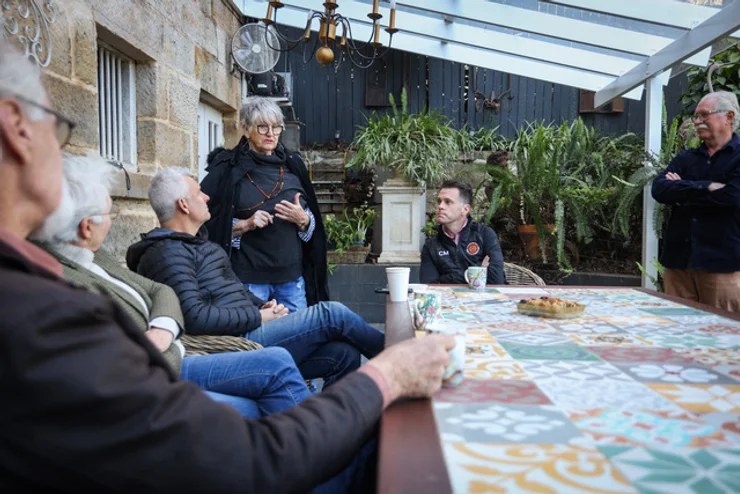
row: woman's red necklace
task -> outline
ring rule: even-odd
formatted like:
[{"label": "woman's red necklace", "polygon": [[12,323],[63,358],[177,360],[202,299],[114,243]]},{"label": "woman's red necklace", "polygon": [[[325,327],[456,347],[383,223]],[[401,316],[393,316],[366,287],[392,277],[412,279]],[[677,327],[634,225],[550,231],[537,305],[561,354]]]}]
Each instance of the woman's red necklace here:
[{"label": "woman's red necklace", "polygon": [[250,182],[265,198],[257,204],[246,209],[248,211],[255,209],[263,205],[265,201],[274,198],[272,197],[281,193],[284,187],[284,169],[281,165],[280,170],[280,175],[278,181],[277,181],[269,194],[266,194],[263,189],[256,184],[253,180],[248,171],[246,174],[246,176]]}]

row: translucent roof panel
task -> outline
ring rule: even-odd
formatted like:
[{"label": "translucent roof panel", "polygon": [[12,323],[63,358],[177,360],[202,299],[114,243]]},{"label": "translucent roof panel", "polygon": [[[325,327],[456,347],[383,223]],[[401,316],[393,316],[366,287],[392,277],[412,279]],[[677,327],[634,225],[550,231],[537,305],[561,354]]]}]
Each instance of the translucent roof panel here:
[{"label": "translucent roof panel", "polygon": [[[540,0],[397,0],[396,26],[401,30],[393,38],[394,49],[477,66],[597,92],[597,104],[622,96],[633,99],[641,99],[645,80],[681,64],[705,66],[709,60],[712,44],[727,36],[740,38],[740,0]],[[352,21],[353,37],[365,41],[371,34],[371,23],[366,14],[372,10],[372,0],[338,0],[338,12]],[[323,0],[281,0],[285,6],[278,11],[277,21],[282,25],[300,28],[305,27],[307,14],[311,10],[323,11]],[[267,10],[267,0],[235,0],[247,16],[263,18]],[[390,1],[380,0],[381,25],[387,25]],[[381,30],[381,42],[387,45],[389,36]]]}]

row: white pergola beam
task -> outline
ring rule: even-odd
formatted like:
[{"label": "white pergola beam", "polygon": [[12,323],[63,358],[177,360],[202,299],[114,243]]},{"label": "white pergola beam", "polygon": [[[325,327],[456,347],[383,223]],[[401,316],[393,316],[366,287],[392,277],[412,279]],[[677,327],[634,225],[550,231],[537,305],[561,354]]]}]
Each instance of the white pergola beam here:
[{"label": "white pergola beam", "polygon": [[[546,2],[636,20],[683,29],[691,29],[705,21],[717,13],[719,9],[710,7],[695,5],[674,0],[621,0],[614,2],[605,2],[601,0],[544,0]],[[740,32],[735,32],[732,37],[740,37]]]},{"label": "white pergola beam", "polygon": [[[674,39],[594,23],[507,5],[481,0],[398,0],[397,5],[411,7],[438,14],[452,16],[467,20],[515,30],[593,46],[645,56],[652,55],[671,43]],[[688,59],[684,63],[705,67],[709,57],[708,52]]]},{"label": "white pergola beam", "polygon": [[[443,43],[436,39],[401,31],[393,37],[393,48],[399,50],[451,61],[473,65],[531,78],[592,91],[596,91],[612,81],[614,77],[504,54],[451,42]],[[287,5],[278,12],[278,24],[301,29],[305,27],[307,10]],[[353,35],[359,40],[365,41],[370,37],[371,28],[369,23],[356,21],[352,23]],[[642,87],[623,95],[627,98],[638,100],[642,98]],[[381,41],[387,45],[389,36],[382,30]],[[256,6],[264,2],[251,1],[249,8]],[[250,11],[249,15],[257,16],[257,12]],[[317,28],[315,21],[311,27]],[[290,0],[286,3],[297,3]]]},{"label": "white pergola beam", "polygon": [[[661,153],[663,96],[662,85],[659,80],[660,75],[649,79],[646,84],[645,135],[645,152],[656,157]],[[658,240],[653,225],[653,221],[656,205],[651,193],[651,185],[646,185],[643,192],[642,233],[642,266],[648,274],[657,279],[657,270],[652,261],[658,257]],[[642,275],[642,286],[655,290],[656,288],[647,276]],[[648,161],[644,166],[652,166]]]},{"label": "white pergola beam", "polygon": [[[396,14],[396,25],[405,33],[417,34],[448,42],[452,42],[569,67],[614,76],[622,75],[640,62],[632,59],[608,55],[555,43],[518,36],[452,22],[447,22],[442,18],[422,15],[398,10]],[[342,3],[338,11],[353,22],[367,22],[368,5],[353,2]],[[309,10],[315,7],[315,0],[284,0],[285,5]],[[382,12],[385,16],[382,22],[386,23],[388,19],[387,12]]]},{"label": "white pergola beam", "polygon": [[662,72],[668,68],[710,45],[716,40],[740,28],[740,0],[736,0],[710,18],[686,33],[661,51],[650,57],[595,94],[595,106],[599,107],[610,102],[617,97],[641,85],[650,78]]}]

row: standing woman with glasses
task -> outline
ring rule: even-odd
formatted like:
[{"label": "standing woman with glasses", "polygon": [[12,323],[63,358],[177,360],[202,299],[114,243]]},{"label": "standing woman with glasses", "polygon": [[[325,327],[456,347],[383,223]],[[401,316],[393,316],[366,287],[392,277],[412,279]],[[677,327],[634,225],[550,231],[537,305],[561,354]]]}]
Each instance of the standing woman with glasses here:
[{"label": "standing woman with glasses", "polygon": [[236,147],[230,150],[218,148],[208,156],[207,175],[201,183],[202,191],[211,198],[209,204],[212,217],[206,224],[210,240],[219,244],[229,253],[234,271],[247,288],[264,301],[275,301],[293,312],[328,299],[326,248],[326,238],[317,201],[305,164],[298,154],[282,146],[278,141],[284,127],[283,112],[274,101],[261,97],[248,97],[240,112],[240,124],[244,135]]}]

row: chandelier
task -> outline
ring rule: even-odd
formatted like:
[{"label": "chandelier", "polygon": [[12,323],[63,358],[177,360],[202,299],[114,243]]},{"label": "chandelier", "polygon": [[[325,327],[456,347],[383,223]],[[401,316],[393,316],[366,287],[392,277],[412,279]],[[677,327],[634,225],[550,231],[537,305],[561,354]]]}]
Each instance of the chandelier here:
[{"label": "chandelier", "polygon": [[[335,68],[337,69],[345,57],[354,65],[359,68],[365,69],[370,67],[376,59],[383,57],[391,48],[393,36],[398,30],[395,26],[396,0],[390,0],[390,23],[385,30],[390,36],[388,46],[384,47],[379,40],[380,30],[380,20],[383,16],[379,11],[379,0],[373,0],[373,10],[366,15],[372,20],[371,37],[365,42],[356,42],[352,35],[352,26],[349,19],[337,12],[338,5],[337,0],[323,2],[324,12],[312,11],[308,12],[305,30],[301,38],[292,40],[277,30],[277,11],[285,5],[282,1],[269,1],[266,16],[262,21],[286,46],[285,48],[272,46],[266,30],[265,42],[271,48],[281,52],[291,51],[303,42],[304,48],[304,64],[314,55],[319,64],[323,67],[333,63],[335,59],[334,46],[340,51]],[[311,39],[311,26],[315,18],[319,20],[318,38],[314,41],[313,46],[308,55]],[[341,35],[337,43],[337,29],[341,27]],[[319,42],[322,46],[318,47]]]}]

